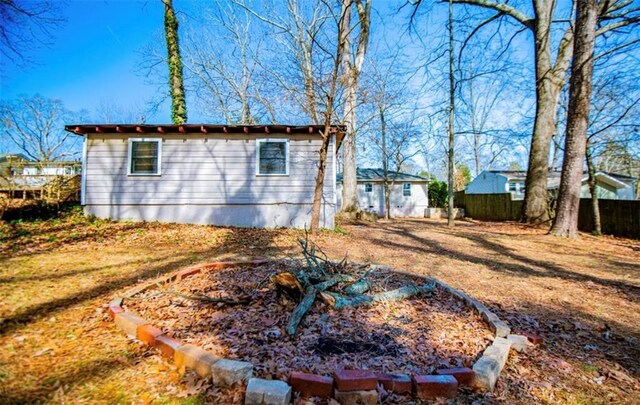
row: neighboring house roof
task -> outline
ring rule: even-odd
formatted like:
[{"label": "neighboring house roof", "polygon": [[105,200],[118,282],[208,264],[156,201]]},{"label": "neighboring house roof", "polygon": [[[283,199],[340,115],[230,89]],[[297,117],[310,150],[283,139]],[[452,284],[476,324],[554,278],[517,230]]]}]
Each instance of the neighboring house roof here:
[{"label": "neighboring house roof", "polygon": [[[598,171],[596,175],[597,180],[611,185],[616,188],[621,188],[630,186],[626,183],[630,180],[635,180],[635,178],[628,176],[620,175],[608,172]],[[507,177],[508,181],[516,180],[517,181],[526,181],[526,171],[510,171],[492,170],[488,172],[499,174]],[[558,189],[560,184],[561,176],[561,171],[551,171],[548,176],[547,185],[547,189]],[[583,171],[582,183],[588,180],[588,173]]]},{"label": "neighboring house roof", "polygon": [[[384,181],[384,170],[381,168],[357,168],[356,176],[358,182],[367,182]],[[388,177],[390,181],[411,182],[419,181],[422,182],[428,182],[428,179],[420,176],[394,171],[388,171]],[[337,174],[337,182],[341,183],[343,179],[342,173]]]},{"label": "neighboring house roof", "polygon": [[5,162],[9,160],[10,160],[31,161],[32,160],[23,154],[19,153],[17,154],[0,154],[0,162]]},{"label": "neighboring house roof", "polygon": [[[494,173],[506,177],[508,181],[526,181],[526,171],[504,170],[489,170],[486,172]],[[547,188],[550,189],[558,188],[560,182],[561,172],[559,171],[551,171],[548,175]]]},{"label": "neighboring house roof", "polygon": [[618,180],[623,181],[633,182],[638,180],[638,178],[636,177],[619,174],[605,171],[600,171],[600,173],[603,173]]}]

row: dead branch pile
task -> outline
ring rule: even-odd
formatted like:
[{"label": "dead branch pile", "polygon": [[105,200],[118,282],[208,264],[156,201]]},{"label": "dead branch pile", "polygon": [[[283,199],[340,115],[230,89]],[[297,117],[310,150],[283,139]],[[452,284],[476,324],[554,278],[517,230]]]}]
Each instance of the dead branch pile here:
[{"label": "dead branch pile", "polygon": [[366,294],[371,288],[371,282],[367,279],[372,270],[366,265],[350,269],[345,259],[338,263],[331,262],[322,250],[306,238],[299,240],[306,265],[296,271],[285,271],[274,274],[271,278],[279,293],[283,293],[298,302],[289,319],[286,330],[290,337],[294,335],[302,319],[312,306],[319,295],[325,304],[336,310],[352,307],[370,306],[375,303],[397,301],[413,297],[420,294],[428,294],[436,287],[431,284],[419,286],[412,284],[406,285],[399,288],[374,294]]}]

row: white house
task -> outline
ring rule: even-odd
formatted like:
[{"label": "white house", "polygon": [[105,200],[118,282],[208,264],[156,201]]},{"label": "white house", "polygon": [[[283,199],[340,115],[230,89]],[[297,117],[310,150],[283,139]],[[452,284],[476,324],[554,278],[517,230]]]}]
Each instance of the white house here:
[{"label": "white house", "polygon": [[[425,211],[428,207],[428,179],[419,176],[393,171],[388,171],[388,177],[390,184],[390,213],[392,217],[424,217]],[[357,168],[357,189],[360,206],[363,210],[375,213],[379,216],[384,216],[385,208],[384,169],[364,168]],[[337,180],[338,184],[337,191],[338,207],[341,207],[342,193],[342,174],[338,174]]]},{"label": "white house", "polygon": [[42,187],[56,180],[60,177],[72,177],[80,174],[81,163],[77,161],[35,161],[22,154],[0,154],[0,190],[4,189],[13,188],[21,189],[28,188],[37,188]]},{"label": "white house", "polygon": [[[249,126],[185,124],[181,125],[69,125],[64,129],[84,136],[81,201],[86,214],[115,219],[190,223],[248,227],[305,227],[310,225],[312,203],[322,137],[320,133],[324,126],[285,126],[281,125]],[[321,209],[321,227],[333,228],[336,205],[336,181],[335,156],[343,135],[342,127],[333,127],[330,136]]]},{"label": "white house", "polygon": [[[472,181],[466,186],[465,194],[491,194],[512,193],[512,200],[520,200],[524,198],[526,175],[526,171],[507,171],[490,170],[482,172]],[[596,188],[599,198],[608,199],[634,200],[637,186],[637,179],[633,177],[620,175],[612,173],[600,171],[596,173]],[[559,189],[561,172],[557,171],[553,171],[549,173],[547,187],[550,191]],[[581,198],[589,198],[590,194],[588,184],[588,174],[584,172],[582,180]]]}]

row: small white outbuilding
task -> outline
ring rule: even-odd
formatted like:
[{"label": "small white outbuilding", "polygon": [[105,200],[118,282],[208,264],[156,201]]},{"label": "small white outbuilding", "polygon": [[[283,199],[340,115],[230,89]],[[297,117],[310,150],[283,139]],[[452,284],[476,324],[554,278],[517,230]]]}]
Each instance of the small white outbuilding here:
[{"label": "small white outbuilding", "polygon": [[[249,227],[309,227],[311,220],[311,212],[318,167],[319,153],[323,140],[324,125],[291,126],[279,125],[264,126],[191,124],[179,125],[99,125],[67,125],[65,129],[84,137],[81,200],[85,213],[100,217],[127,220],[173,222]],[[342,126],[331,127],[321,205],[320,227],[333,228],[336,208],[336,154],[343,135]]]},{"label": "small white outbuilding", "polygon": [[[390,211],[391,217],[425,217],[425,211],[428,207],[428,179],[420,176],[394,171],[388,171],[387,178],[390,185]],[[379,168],[357,168],[357,187],[360,206],[362,210],[374,213],[381,217],[385,215],[385,203],[384,170]],[[338,209],[342,205],[342,174],[337,175],[337,195]]]}]

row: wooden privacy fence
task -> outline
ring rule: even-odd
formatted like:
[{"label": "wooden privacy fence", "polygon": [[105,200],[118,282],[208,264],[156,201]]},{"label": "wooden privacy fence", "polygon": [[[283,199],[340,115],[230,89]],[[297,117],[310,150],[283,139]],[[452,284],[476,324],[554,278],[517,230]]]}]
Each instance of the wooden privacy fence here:
[{"label": "wooden privacy fence", "polygon": [[[611,200],[599,199],[599,208],[601,220],[601,225],[603,233],[608,234],[636,238],[640,239],[640,200]],[[579,220],[578,226],[580,230],[591,232],[593,229],[593,217],[590,199],[581,199],[580,203]]]},{"label": "wooden privacy fence", "polygon": [[467,195],[463,192],[457,192],[455,195],[455,205],[465,209],[465,216],[479,220],[494,221],[514,221],[519,220],[522,206],[522,201],[511,201],[511,194],[506,193],[498,194],[471,194]]},{"label": "wooden privacy fence", "polygon": [[[455,196],[455,205],[465,209],[465,215],[473,219],[489,221],[519,221],[523,200],[512,201],[510,193],[494,194],[471,194],[467,195],[463,192],[457,192]],[[640,238],[640,200],[610,200],[600,199],[599,203],[602,229],[603,233],[607,234],[637,238]],[[578,226],[580,230],[589,232],[593,230],[591,200],[587,198],[580,201],[579,217]]]}]

